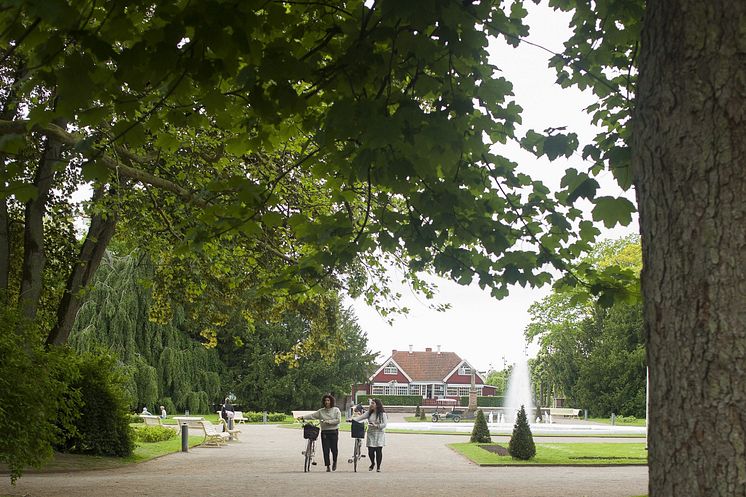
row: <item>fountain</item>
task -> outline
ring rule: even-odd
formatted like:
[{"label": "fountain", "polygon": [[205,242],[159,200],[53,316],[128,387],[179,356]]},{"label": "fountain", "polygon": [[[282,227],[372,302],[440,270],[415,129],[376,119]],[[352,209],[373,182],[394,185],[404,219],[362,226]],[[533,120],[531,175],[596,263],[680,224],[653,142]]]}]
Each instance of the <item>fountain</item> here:
[{"label": "fountain", "polygon": [[515,363],[508,382],[508,387],[504,405],[504,409],[508,421],[513,423],[521,406],[524,406],[528,419],[533,420],[535,411],[528,364],[528,360],[525,356],[521,356],[521,358]]}]

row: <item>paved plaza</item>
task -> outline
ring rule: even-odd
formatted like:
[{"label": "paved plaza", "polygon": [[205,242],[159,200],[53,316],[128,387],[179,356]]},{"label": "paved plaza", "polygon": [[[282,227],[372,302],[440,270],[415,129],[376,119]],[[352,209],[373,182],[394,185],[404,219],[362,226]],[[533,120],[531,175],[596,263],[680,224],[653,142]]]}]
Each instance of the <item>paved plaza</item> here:
[{"label": "paved plaza", "polygon": [[[15,487],[10,486],[7,476],[0,481],[0,495],[36,497],[126,497],[141,496],[164,497],[233,497],[250,496],[273,497],[307,497],[315,495],[359,495],[425,497],[469,495],[479,497],[628,497],[647,493],[648,471],[646,467],[479,467],[447,448],[448,443],[469,441],[467,436],[443,435],[388,434],[381,473],[367,472],[367,458],[362,461],[362,471],[354,474],[347,460],[354,446],[347,432],[340,433],[340,453],[338,471],[325,473],[319,444],[317,454],[319,463],[310,474],[303,473],[303,439],[300,431],[272,425],[242,425],[241,441],[219,448],[196,448],[187,453],[179,453],[119,469],[45,474],[31,473],[21,478]],[[602,441],[588,438],[567,439],[552,438],[547,441]],[[633,439],[619,439],[619,443],[640,441]],[[508,442],[506,437],[493,437],[497,441]]]}]

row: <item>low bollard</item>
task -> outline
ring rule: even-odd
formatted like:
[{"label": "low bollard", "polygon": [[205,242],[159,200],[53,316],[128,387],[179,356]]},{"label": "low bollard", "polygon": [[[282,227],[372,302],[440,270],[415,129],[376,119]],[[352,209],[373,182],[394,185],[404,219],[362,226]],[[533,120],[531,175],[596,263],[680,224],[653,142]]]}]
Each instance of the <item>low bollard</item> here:
[{"label": "low bollard", "polygon": [[182,452],[188,452],[188,426],[185,422],[181,426],[181,443],[182,449],[181,447]]},{"label": "low bollard", "polygon": [[262,416],[262,422],[265,423],[267,422],[267,411],[263,411]]},{"label": "low bollard", "polygon": [[616,417],[615,413],[611,413],[611,425],[614,426],[616,421]]},{"label": "low bollard", "polygon": [[587,421],[588,419],[588,409],[584,409],[584,420]]}]

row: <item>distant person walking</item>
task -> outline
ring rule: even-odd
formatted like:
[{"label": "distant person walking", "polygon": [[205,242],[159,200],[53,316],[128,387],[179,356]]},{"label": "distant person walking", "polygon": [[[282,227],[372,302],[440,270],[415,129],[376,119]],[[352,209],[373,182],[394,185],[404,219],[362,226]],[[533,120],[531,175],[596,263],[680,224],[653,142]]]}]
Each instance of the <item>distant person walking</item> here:
[{"label": "distant person walking", "polygon": [[352,419],[359,422],[367,419],[369,426],[367,433],[366,444],[370,461],[369,471],[372,471],[375,466],[377,472],[381,471],[383,448],[385,445],[385,430],[387,423],[387,417],[383,405],[379,399],[371,399],[368,411],[361,415]]},{"label": "distant person walking", "polygon": [[338,430],[341,419],[341,411],[335,405],[335,400],[332,395],[327,394],[322,397],[322,408],[311,414],[297,418],[302,421],[314,419],[320,420],[321,438],[324,461],[326,467],[326,471],[330,472],[330,451],[332,456],[332,460],[331,471],[336,471],[338,455]]},{"label": "distant person walking", "polygon": [[234,408],[230,401],[230,399],[226,397],[223,405],[221,411],[221,416],[226,422],[230,427],[234,416]]}]

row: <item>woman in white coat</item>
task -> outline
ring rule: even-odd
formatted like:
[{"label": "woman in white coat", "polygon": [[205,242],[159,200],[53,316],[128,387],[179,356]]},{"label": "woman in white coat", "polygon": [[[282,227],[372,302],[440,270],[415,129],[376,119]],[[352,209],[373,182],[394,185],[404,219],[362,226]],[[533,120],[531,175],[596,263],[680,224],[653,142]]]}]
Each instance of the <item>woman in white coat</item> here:
[{"label": "woman in white coat", "polygon": [[385,430],[387,422],[387,417],[383,405],[379,399],[371,399],[368,411],[359,416],[352,418],[356,421],[360,422],[367,419],[369,426],[367,433],[366,444],[368,448],[368,453],[370,461],[369,471],[372,471],[375,467],[378,473],[381,471],[382,451],[385,444]]}]

